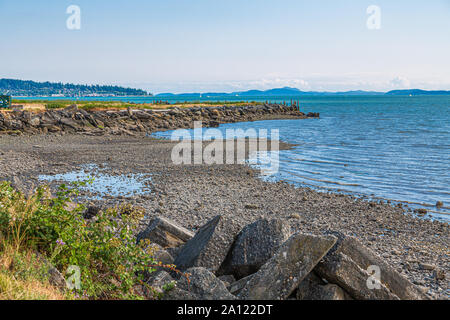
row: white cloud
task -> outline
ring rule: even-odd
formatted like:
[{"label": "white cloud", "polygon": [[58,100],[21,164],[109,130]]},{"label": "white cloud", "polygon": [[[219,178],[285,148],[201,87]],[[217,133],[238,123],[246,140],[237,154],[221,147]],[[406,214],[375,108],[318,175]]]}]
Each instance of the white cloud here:
[{"label": "white cloud", "polygon": [[450,83],[442,79],[425,79],[407,78],[393,74],[389,75],[367,74],[358,74],[356,75],[341,75],[339,76],[317,75],[301,78],[287,77],[283,77],[276,75],[270,75],[257,79],[244,80],[188,81],[145,82],[123,83],[110,83],[112,84],[130,86],[144,89],[154,93],[171,92],[175,93],[198,92],[231,92],[251,90],[253,89],[264,90],[283,87],[293,87],[303,91],[344,91],[355,90],[378,91],[384,92],[394,89],[398,89],[417,88],[429,90],[450,90]]},{"label": "white cloud", "polygon": [[399,76],[397,76],[389,82],[390,86],[396,88],[400,88],[405,89],[410,88],[411,84],[411,82],[407,79],[403,77]]},{"label": "white cloud", "polygon": [[266,78],[258,80],[246,81],[240,83],[240,87],[246,87],[250,89],[256,89],[265,90],[274,88],[287,87],[293,87],[302,90],[309,90],[310,88],[308,81],[301,79],[295,79],[273,78]]}]

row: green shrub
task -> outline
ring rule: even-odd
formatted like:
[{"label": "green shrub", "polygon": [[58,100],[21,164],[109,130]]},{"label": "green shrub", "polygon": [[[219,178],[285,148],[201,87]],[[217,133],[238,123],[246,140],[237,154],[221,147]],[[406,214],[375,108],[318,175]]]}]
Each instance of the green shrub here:
[{"label": "green shrub", "polygon": [[65,103],[59,102],[50,102],[45,105],[46,109],[58,109],[65,108],[67,105]]},{"label": "green shrub", "polygon": [[82,217],[83,205],[73,205],[70,199],[78,194],[77,188],[72,189],[64,185],[60,187],[56,197],[51,197],[47,188],[41,187],[31,197],[26,197],[21,193],[14,190],[7,182],[0,182],[0,242],[20,250],[32,250],[42,253],[58,270],[63,271],[73,265],[79,267],[81,272],[81,288],[74,293],[78,295],[95,299],[133,299],[140,298],[134,291],[134,286],[143,284],[142,279],[144,273],[153,272],[156,264],[152,257],[153,251],[147,242],[136,246],[134,234],[142,213],[135,210],[107,210],[102,212],[89,222]]}]

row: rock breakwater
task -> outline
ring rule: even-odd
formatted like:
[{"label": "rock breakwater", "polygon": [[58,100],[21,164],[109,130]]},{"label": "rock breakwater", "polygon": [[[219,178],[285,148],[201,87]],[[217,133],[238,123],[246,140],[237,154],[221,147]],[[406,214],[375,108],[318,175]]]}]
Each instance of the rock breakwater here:
[{"label": "rock breakwater", "polygon": [[265,104],[244,107],[236,106],[177,108],[163,110],[141,109],[87,111],[79,108],[75,105],[62,109],[48,110],[41,113],[35,113],[25,110],[18,110],[0,113],[0,133],[14,134],[71,133],[79,133],[89,135],[102,135],[106,134],[121,135],[133,135],[139,132],[151,132],[165,130],[171,130],[179,128],[192,128],[195,121],[202,121],[207,127],[216,127],[222,123],[229,123],[272,119],[295,118],[319,118],[319,113],[302,113],[294,106],[288,106],[277,104]]}]

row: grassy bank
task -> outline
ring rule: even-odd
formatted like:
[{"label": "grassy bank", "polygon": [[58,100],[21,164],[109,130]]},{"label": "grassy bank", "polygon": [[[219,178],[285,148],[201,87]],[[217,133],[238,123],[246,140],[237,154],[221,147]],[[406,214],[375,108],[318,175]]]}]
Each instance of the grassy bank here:
[{"label": "grassy bank", "polygon": [[[134,232],[143,213],[139,210],[128,206],[102,211],[92,220],[83,219],[84,206],[74,204],[70,199],[77,194],[77,190],[61,186],[56,197],[52,197],[47,188],[42,187],[32,194],[27,196],[11,187],[8,182],[0,182],[0,299],[143,299],[149,296],[142,293],[153,290],[143,282],[143,274],[153,272],[157,263],[153,258],[153,246],[144,242],[136,246]],[[54,281],[54,273],[50,269],[55,267],[63,280],[62,286]],[[74,285],[70,290],[66,288],[65,279],[73,280]],[[74,275],[74,269],[80,270]]]},{"label": "grassy bank", "polygon": [[92,101],[58,100],[36,100],[14,99],[12,101],[12,106],[20,105],[29,110],[41,111],[55,109],[62,109],[74,104],[78,105],[78,108],[86,110],[125,109],[129,108],[138,109],[164,109],[176,107],[181,108],[187,108],[195,106],[202,107],[210,107],[228,105],[242,106],[255,105],[259,105],[263,103],[257,102],[236,101],[232,102],[228,101],[202,101],[176,102],[170,103],[166,101],[156,101],[152,103],[130,103],[118,101]]}]

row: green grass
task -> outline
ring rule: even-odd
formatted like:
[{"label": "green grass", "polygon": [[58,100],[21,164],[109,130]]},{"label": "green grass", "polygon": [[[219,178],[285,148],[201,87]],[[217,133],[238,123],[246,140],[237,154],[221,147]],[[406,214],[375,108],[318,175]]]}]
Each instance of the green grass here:
[{"label": "green grass", "polygon": [[[86,221],[81,214],[85,209],[83,205],[75,205],[71,198],[78,195],[77,186],[69,187],[62,185],[55,197],[51,196],[47,187],[40,187],[29,197],[14,189],[6,182],[0,182],[0,299],[64,298],[105,299],[144,299],[135,288],[143,284],[143,273],[152,273],[157,262],[153,260],[154,248],[147,242],[142,242],[136,246],[134,234],[144,213],[141,209],[130,206],[101,211],[93,221]],[[66,272],[70,266],[77,266],[80,270],[80,286],[68,295],[50,286],[38,262],[34,253],[39,253],[66,277],[72,276]]]},{"label": "green grass", "polygon": [[45,106],[47,110],[56,109],[62,109],[74,104],[75,104],[81,109],[87,110],[100,109],[124,109],[129,107],[135,109],[140,109],[138,108],[147,109],[158,108],[158,106],[165,106],[176,105],[181,107],[193,105],[214,106],[232,105],[237,106],[258,105],[262,105],[264,102],[259,102],[251,101],[253,102],[239,101],[193,101],[175,102],[173,101],[169,103],[163,100],[140,104],[136,104],[117,101],[87,101],[61,100],[35,100],[13,99],[12,104],[41,104]]},{"label": "green grass", "polygon": [[47,270],[43,264],[39,262],[35,253],[23,250],[17,251],[11,247],[2,246],[0,258],[0,300],[62,300],[73,299],[74,295],[68,292],[65,293],[50,284]]},{"label": "green grass", "polygon": [[67,105],[61,102],[50,102],[45,104],[46,109],[56,109],[65,108]]}]

